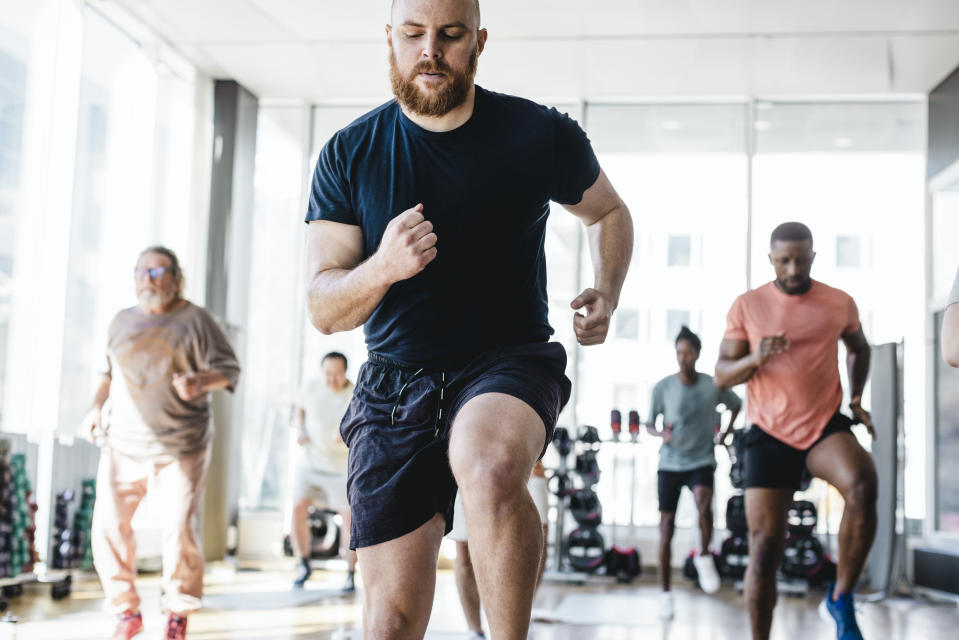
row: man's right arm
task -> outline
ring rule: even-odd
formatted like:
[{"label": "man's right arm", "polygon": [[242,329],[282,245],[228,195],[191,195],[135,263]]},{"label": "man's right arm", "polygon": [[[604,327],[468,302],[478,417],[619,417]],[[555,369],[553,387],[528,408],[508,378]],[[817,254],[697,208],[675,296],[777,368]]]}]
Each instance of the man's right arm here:
[{"label": "man's right arm", "polygon": [[103,374],[101,378],[94,395],[94,399],[92,403],[89,411],[82,423],[80,431],[81,436],[91,442],[94,442],[102,433],[102,409],[109,397],[110,387],[112,379],[110,375]]},{"label": "man's right arm", "polygon": [[776,335],[762,338],[756,351],[751,353],[747,340],[725,339],[721,342],[719,358],[716,365],[714,378],[716,386],[721,389],[730,389],[735,386],[746,382],[774,355],[785,352],[789,347],[789,342],[784,332],[780,332]]},{"label": "man's right arm", "polygon": [[745,340],[725,339],[721,342],[719,358],[716,365],[714,379],[717,386],[721,389],[730,389],[749,380],[760,367],[760,363],[755,353],[750,352],[749,343]]},{"label": "man's right arm", "polygon": [[432,224],[424,218],[421,205],[417,205],[392,219],[387,226],[378,250],[366,260],[362,261],[364,241],[361,228],[357,226],[328,221],[314,221],[309,223],[307,240],[308,280],[307,304],[312,324],[322,333],[327,334],[351,330],[365,323],[394,283],[410,278],[424,269],[436,256],[436,235],[432,231]]}]

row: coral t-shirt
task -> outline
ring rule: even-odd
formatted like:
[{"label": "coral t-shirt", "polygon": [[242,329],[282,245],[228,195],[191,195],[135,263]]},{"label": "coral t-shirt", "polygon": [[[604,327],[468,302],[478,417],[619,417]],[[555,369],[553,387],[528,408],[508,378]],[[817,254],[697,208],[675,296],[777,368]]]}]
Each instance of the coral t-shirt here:
[{"label": "coral t-shirt", "polygon": [[782,292],[771,282],[739,296],[728,313],[725,339],[748,341],[751,353],[756,351],[762,338],[773,336],[783,331],[789,342],[789,350],[771,357],[747,382],[747,406],[749,421],[786,444],[798,449],[809,449],[821,435],[830,418],[838,411],[842,401],[842,392],[838,362],[838,341],[844,336],[855,332],[861,327],[857,307],[852,297],[842,291],[814,280],[809,291],[800,295],[789,295]]}]

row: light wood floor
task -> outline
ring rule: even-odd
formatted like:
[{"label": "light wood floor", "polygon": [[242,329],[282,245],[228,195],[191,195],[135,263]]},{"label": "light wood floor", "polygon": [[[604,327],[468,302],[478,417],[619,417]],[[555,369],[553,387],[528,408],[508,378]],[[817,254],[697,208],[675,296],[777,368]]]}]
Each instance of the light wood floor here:
[{"label": "light wood floor", "polygon": [[[290,588],[292,565],[286,563],[252,571],[237,570],[230,565],[215,565],[207,571],[205,609],[191,618],[188,637],[194,640],[248,639],[255,640],[329,639],[337,631],[355,629],[360,617],[360,598],[340,596],[337,591],[344,575],[337,571],[317,571],[305,591],[294,593]],[[530,637],[536,640],[622,640],[635,638],[665,640],[740,640],[748,637],[742,598],[732,587],[724,587],[715,597],[702,594],[678,575],[675,580],[676,619],[665,625],[656,617],[660,593],[651,574],[627,587],[604,583],[575,586],[546,582],[537,594],[536,609],[570,612],[581,606],[583,616],[603,617],[602,603],[614,602],[630,610],[620,610],[632,624],[600,619],[588,624],[534,623]],[[21,619],[17,627],[17,640],[100,640],[109,638],[115,621],[102,611],[102,593],[97,582],[89,577],[80,577],[69,600],[51,601],[47,587],[28,586],[24,595],[11,601],[11,611]],[[867,640],[915,640],[959,637],[959,609],[955,606],[901,598],[877,604],[861,604],[859,620]],[[835,638],[835,630],[819,619],[816,609],[822,595],[814,594],[806,598],[782,597],[777,609],[773,637],[778,640],[827,640]],[[449,640],[465,637],[465,628],[451,572],[440,571],[428,639]],[[137,638],[160,639],[164,621],[159,604],[159,579],[149,574],[140,581],[147,630]]]}]

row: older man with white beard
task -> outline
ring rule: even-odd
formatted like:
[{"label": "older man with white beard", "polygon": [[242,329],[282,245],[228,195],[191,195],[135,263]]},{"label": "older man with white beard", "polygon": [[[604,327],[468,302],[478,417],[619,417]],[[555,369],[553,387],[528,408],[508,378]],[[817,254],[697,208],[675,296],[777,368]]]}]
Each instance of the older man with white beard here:
[{"label": "older man with white beard", "polygon": [[120,617],[113,640],[128,640],[143,630],[139,596],[136,591],[135,540],[131,522],[138,505],[148,490],[159,502],[167,524],[163,539],[163,604],[169,615],[164,639],[185,639],[187,616],[201,607],[204,561],[194,531],[207,475],[213,433],[209,405],[209,392],[235,386],[240,370],[231,346],[210,313],[182,298],[183,274],[176,255],[166,247],[154,246],[141,252],[134,271],[138,305],[118,312],[109,327],[106,365],[92,407],[82,425],[82,434],[102,447],[98,474],[92,536],[93,557],[109,607]]}]

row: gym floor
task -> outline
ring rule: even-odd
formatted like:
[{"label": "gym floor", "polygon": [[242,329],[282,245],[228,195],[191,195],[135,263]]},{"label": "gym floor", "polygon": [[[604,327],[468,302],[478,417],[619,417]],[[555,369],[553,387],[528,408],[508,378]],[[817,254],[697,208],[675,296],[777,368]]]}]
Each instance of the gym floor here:
[{"label": "gym floor", "polygon": [[[198,640],[252,639],[265,640],[360,638],[355,629],[360,618],[360,597],[341,597],[337,590],[345,575],[340,571],[317,571],[305,590],[294,593],[290,588],[293,571],[291,562],[283,561],[238,570],[229,564],[217,564],[207,568],[206,608],[190,619],[189,637]],[[742,596],[727,585],[713,597],[694,589],[677,573],[674,580],[676,618],[666,625],[656,618],[660,593],[653,574],[627,586],[604,583],[576,586],[547,582],[539,589],[535,609],[561,615],[564,620],[579,619],[579,623],[534,622],[530,636],[535,640],[623,640],[636,638],[738,640],[748,637]],[[102,640],[112,634],[114,620],[102,612],[102,593],[94,576],[80,576],[69,599],[53,602],[46,587],[28,584],[24,595],[11,601],[11,611],[19,617],[17,640]],[[959,608],[954,604],[932,603],[923,599],[891,599],[879,604],[860,605],[860,624],[866,638],[888,640],[936,639],[949,636],[959,625]],[[780,597],[773,630],[773,639],[833,640],[836,632],[816,614],[821,595],[816,592],[805,598]],[[438,575],[437,593],[427,640],[451,640],[467,637],[452,572],[442,569]],[[159,576],[146,574],[140,581],[146,630],[139,638],[160,638],[164,622],[159,605]]]}]

